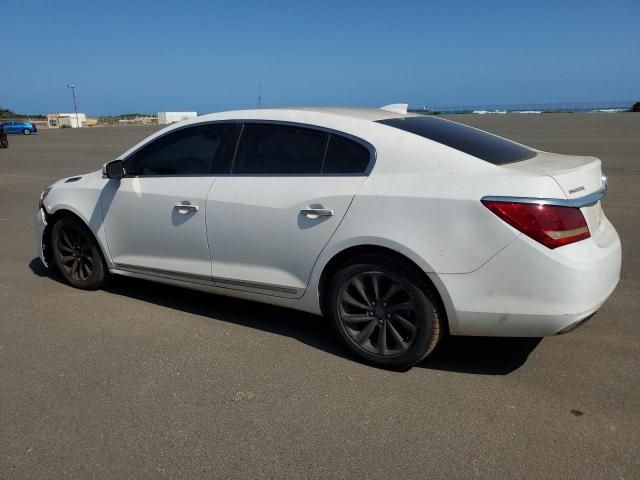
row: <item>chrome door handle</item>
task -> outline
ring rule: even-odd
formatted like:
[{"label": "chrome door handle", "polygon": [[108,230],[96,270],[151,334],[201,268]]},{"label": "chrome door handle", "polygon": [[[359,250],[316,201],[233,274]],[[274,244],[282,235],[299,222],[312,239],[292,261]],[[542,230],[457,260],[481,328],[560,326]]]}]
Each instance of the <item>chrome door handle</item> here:
[{"label": "chrome door handle", "polygon": [[197,205],[185,204],[178,204],[173,206],[173,208],[177,210],[179,214],[185,214],[198,211],[198,207]]},{"label": "chrome door handle", "polygon": [[313,208],[303,209],[299,212],[309,218],[328,217],[333,215],[334,211],[330,209]]}]

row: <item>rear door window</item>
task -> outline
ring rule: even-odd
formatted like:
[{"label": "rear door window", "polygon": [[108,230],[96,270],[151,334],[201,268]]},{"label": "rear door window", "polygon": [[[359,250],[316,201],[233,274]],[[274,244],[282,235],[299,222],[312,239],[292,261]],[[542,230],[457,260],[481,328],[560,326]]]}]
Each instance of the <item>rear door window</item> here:
[{"label": "rear door window", "polygon": [[234,163],[233,173],[240,174],[321,174],[322,163],[329,133],[321,131],[290,125],[247,123],[244,128]]}]

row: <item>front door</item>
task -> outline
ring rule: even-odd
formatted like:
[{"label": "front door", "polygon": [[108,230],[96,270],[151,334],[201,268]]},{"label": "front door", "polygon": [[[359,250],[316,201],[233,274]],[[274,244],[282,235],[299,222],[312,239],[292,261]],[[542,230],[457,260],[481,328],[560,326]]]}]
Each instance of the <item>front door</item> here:
[{"label": "front door", "polygon": [[119,180],[109,180],[101,199],[108,247],[116,268],[161,276],[171,276],[186,280],[211,282],[211,260],[206,233],[206,199],[218,173],[228,173],[232,154],[228,148],[236,144],[232,137],[236,126],[228,124],[206,124],[176,130],[150,142],[124,161],[126,176]]}]

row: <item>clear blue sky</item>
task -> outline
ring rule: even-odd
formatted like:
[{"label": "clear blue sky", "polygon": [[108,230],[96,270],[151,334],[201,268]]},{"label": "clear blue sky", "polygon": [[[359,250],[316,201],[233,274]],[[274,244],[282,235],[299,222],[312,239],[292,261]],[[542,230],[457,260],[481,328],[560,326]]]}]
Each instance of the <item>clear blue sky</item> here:
[{"label": "clear blue sky", "polygon": [[203,113],[227,109],[256,107],[259,81],[263,83],[263,105],[351,105],[374,106],[407,100],[412,106],[640,100],[640,0],[468,1],[240,1],[155,0],[104,1],[0,0],[0,36],[3,46],[0,62],[0,106],[26,113],[68,111],[73,107],[66,83],[76,83],[80,110],[91,115],[131,112],[192,111]]}]

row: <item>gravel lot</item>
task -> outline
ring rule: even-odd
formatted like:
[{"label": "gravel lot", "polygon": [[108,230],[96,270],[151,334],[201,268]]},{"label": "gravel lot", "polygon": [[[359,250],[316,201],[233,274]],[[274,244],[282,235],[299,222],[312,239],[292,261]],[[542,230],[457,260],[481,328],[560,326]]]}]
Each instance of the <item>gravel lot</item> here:
[{"label": "gravel lot", "polygon": [[0,398],[0,479],[30,478],[276,478],[467,478],[472,477],[639,478],[640,472],[640,154],[640,113],[454,116],[458,120],[546,150],[600,156],[611,186],[603,207],[621,235],[624,251],[622,281],[612,297],[589,323],[569,335],[543,339],[449,338],[427,362],[403,374],[360,365],[339,347],[322,319],[297,312],[123,278],[102,292],[83,292],[64,285],[45,270],[36,258],[32,224],[40,191],[58,178],[93,170],[156,129],[149,127],[44,130],[31,137],[11,136],[9,150],[0,150]]}]

